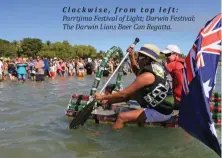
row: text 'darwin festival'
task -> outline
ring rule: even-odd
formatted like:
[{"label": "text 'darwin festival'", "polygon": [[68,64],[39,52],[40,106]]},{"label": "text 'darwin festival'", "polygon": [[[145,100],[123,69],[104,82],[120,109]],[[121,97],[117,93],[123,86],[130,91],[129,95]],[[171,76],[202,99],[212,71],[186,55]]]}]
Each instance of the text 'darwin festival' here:
[{"label": "text 'darwin festival'", "polygon": [[62,21],[68,21],[83,22],[81,21],[88,22],[86,21],[93,22],[91,21],[98,22],[114,21],[127,22],[137,22],[154,21],[192,21],[194,22],[195,20],[195,16],[187,16],[189,17],[183,16],[177,16],[173,15],[169,16],[149,16],[151,15],[143,16],[136,15],[134,16],[130,15],[118,16],[119,15],[111,16],[101,16],[97,15],[93,16],[72,16],[64,15]]}]

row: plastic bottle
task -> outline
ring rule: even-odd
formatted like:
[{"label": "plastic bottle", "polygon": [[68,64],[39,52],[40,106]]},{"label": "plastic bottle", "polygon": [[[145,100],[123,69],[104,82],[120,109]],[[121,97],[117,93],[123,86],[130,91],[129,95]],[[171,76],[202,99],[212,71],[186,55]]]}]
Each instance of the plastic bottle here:
[{"label": "plastic bottle", "polygon": [[86,106],[89,99],[89,96],[87,95],[83,95],[82,98],[80,106],[78,106],[78,110],[80,111]]},{"label": "plastic bottle", "polygon": [[211,104],[210,106],[210,110],[212,113],[215,109],[215,106]]},{"label": "plastic bottle", "polygon": [[71,105],[75,106],[78,98],[78,95],[77,94],[73,94],[71,100]]},{"label": "plastic bottle", "polygon": [[67,107],[67,111],[68,113],[74,110],[75,112],[76,108],[76,101],[78,97],[78,95],[74,94],[71,96],[71,98]]},{"label": "plastic bottle", "polygon": [[218,106],[217,108],[217,112],[220,113],[221,113],[222,109],[221,106]]}]

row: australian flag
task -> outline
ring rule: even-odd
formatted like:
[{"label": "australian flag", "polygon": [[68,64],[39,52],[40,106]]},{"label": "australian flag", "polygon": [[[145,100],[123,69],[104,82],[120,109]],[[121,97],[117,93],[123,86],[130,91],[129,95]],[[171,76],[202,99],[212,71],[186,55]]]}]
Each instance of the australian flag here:
[{"label": "australian flag", "polygon": [[206,23],[206,24],[200,31],[188,55],[185,60],[184,71],[184,76],[183,89],[181,101],[181,105],[179,115],[179,125],[186,131],[191,135],[199,140],[206,145],[212,149],[221,157],[221,148],[220,144],[218,140],[211,113],[210,112],[210,98],[215,85],[215,78],[219,60],[221,53],[221,28],[222,12],[212,19]]}]

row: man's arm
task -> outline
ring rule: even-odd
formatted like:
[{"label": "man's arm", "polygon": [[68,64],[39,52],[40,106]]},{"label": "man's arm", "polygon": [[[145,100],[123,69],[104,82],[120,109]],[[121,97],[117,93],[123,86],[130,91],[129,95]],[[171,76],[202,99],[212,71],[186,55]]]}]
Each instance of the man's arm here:
[{"label": "man's arm", "polygon": [[137,76],[139,71],[139,69],[137,65],[137,63],[135,59],[134,52],[134,47],[130,46],[127,50],[128,53],[129,51],[129,57],[131,65],[132,70],[135,75]]},{"label": "man's arm", "polygon": [[123,90],[113,94],[109,95],[102,95],[102,100],[108,100],[108,103],[112,104],[113,103],[123,102],[129,100],[130,97],[137,91],[145,86],[152,84],[155,80],[155,76],[152,73],[146,72],[137,77],[136,79],[130,86]]},{"label": "man's arm", "polygon": [[131,67],[133,72],[137,77],[139,70],[139,69],[136,62],[134,55],[129,55],[130,60],[131,64]]}]

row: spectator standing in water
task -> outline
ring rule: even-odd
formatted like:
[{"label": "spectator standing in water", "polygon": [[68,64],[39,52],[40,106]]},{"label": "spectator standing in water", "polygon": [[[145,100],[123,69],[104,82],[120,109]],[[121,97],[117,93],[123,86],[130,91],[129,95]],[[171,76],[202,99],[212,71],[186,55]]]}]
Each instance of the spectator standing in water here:
[{"label": "spectator standing in water", "polygon": [[88,58],[88,60],[86,64],[86,69],[87,75],[91,75],[93,72],[93,66],[92,59],[90,58]]},{"label": "spectator standing in water", "polygon": [[78,77],[84,77],[85,75],[85,64],[82,58],[81,57],[77,64],[77,73]]},{"label": "spectator standing in water", "polygon": [[7,80],[8,72],[8,63],[9,61],[8,60],[4,62],[3,65],[3,71],[4,69],[3,74],[3,79],[4,81]]},{"label": "spectator standing in water", "polygon": [[55,71],[55,67],[52,62],[51,64],[50,62],[49,73],[49,74],[52,80],[53,79],[55,78],[56,69]]},{"label": "spectator standing in water", "polygon": [[74,74],[74,65],[72,61],[69,61],[68,64],[68,72],[69,76],[73,76]]},{"label": "spectator standing in water", "polygon": [[44,63],[42,59],[42,57],[41,59],[38,55],[37,60],[36,64],[35,62],[36,76],[36,81],[44,81]]},{"label": "spectator standing in water", "polygon": [[0,61],[0,81],[2,81],[3,75],[3,58],[1,56]]},{"label": "spectator standing in water", "polygon": [[109,72],[111,75],[114,71],[113,64],[112,60],[110,60],[108,62],[109,68]]},{"label": "spectator standing in water", "polygon": [[99,64],[98,65],[98,61],[99,60],[95,59],[93,61],[93,73],[96,74],[98,70]]},{"label": "spectator standing in water", "polygon": [[44,75],[49,77],[50,76],[49,73],[49,61],[47,57],[45,57],[43,61],[44,61]]},{"label": "spectator standing in water", "polygon": [[103,73],[103,77],[108,77],[109,75],[109,67],[108,63],[107,63],[104,68]]},{"label": "spectator standing in water", "polygon": [[18,61],[17,66],[17,73],[18,81],[19,83],[23,82],[23,84],[26,80],[27,70],[26,71],[27,65],[28,64],[24,63],[24,60],[20,58]]},{"label": "spectator standing in water", "polygon": [[8,66],[8,71],[10,80],[14,81],[15,79],[16,73],[16,69],[14,61],[10,60]]}]

